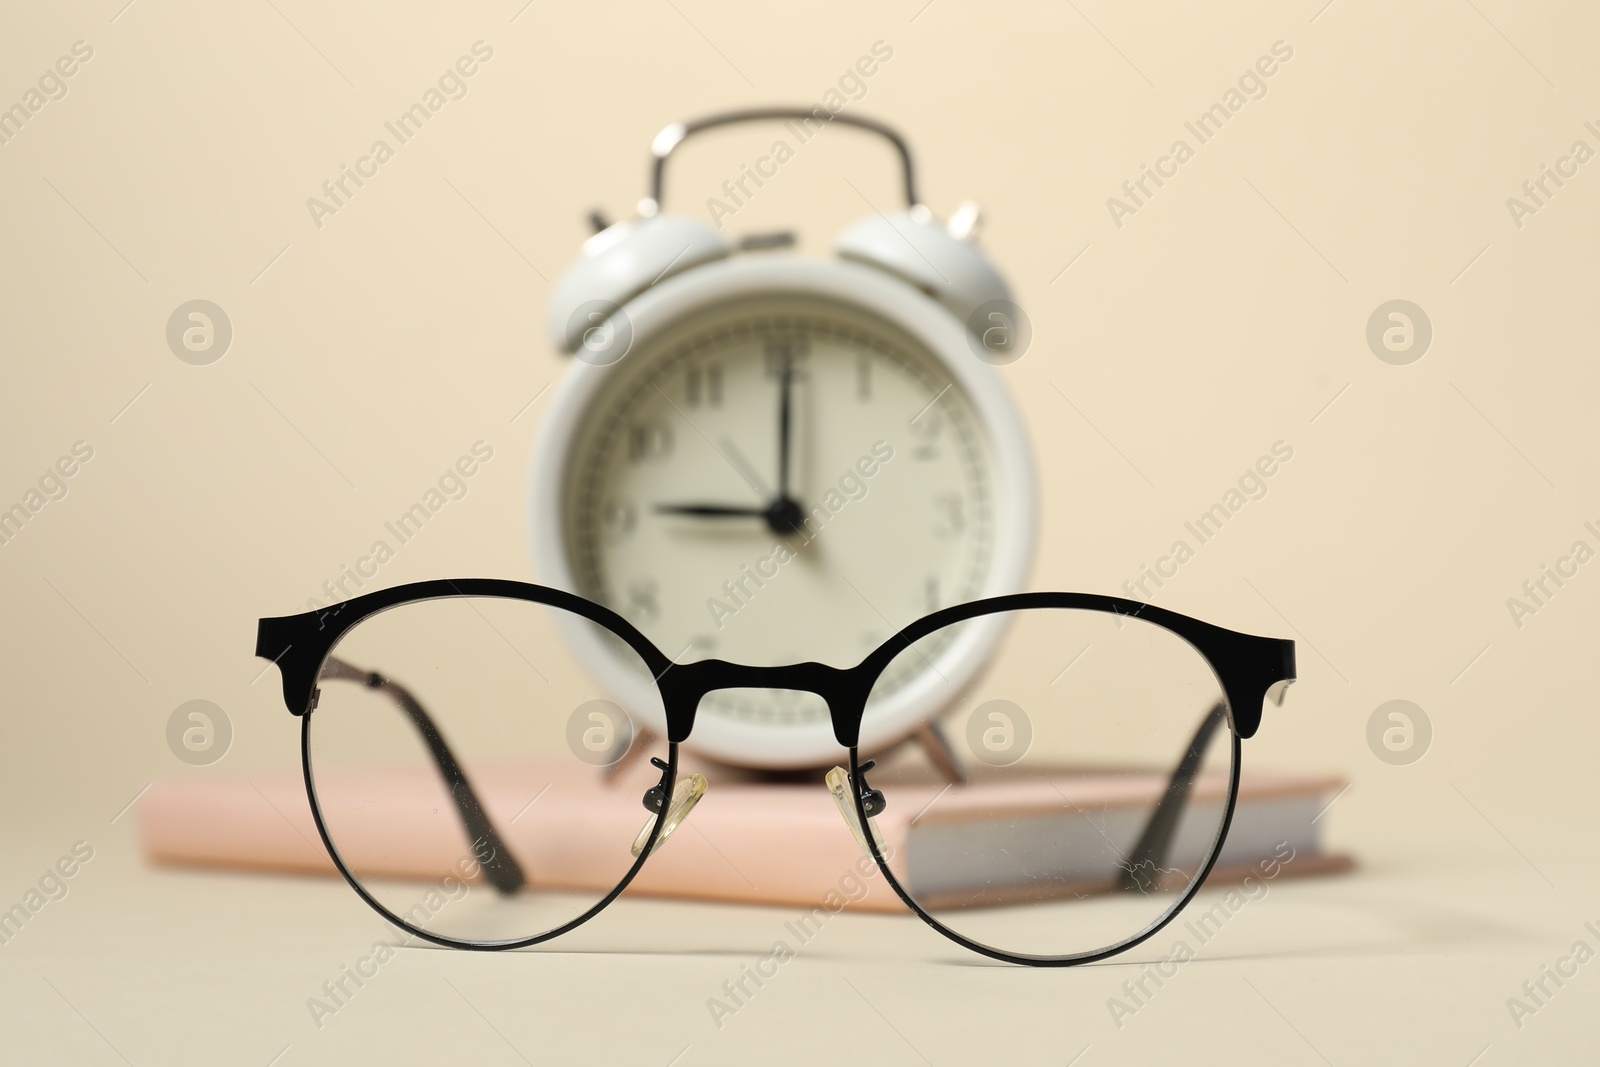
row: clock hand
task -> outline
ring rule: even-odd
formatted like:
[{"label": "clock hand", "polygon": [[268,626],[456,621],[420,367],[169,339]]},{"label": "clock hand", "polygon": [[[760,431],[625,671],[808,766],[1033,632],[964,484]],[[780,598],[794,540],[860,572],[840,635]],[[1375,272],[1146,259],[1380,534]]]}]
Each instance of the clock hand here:
[{"label": "clock hand", "polygon": [[784,360],[780,382],[779,433],[778,449],[779,455],[779,482],[777,496],[780,501],[790,499],[790,478],[793,362],[791,357]]},{"label": "clock hand", "polygon": [[769,509],[756,507],[727,506],[711,504],[656,504],[654,510],[659,514],[670,514],[704,518],[727,518],[744,517],[765,518]]},{"label": "clock hand", "polygon": [[781,498],[765,508],[706,504],[656,504],[653,509],[656,513],[697,518],[761,518],[773,532],[782,535],[797,534],[804,530],[807,517],[798,503],[786,498]]},{"label": "clock hand", "polygon": [[[780,379],[779,428],[779,485],[775,498],[764,508],[743,507],[712,504],[658,504],[653,508],[657,513],[699,518],[762,518],[771,531],[781,536],[793,535],[804,530],[805,517],[802,508],[789,493],[791,459],[793,359],[789,355],[783,362]],[[724,439],[722,453],[755,488],[757,479],[733,460],[738,454],[731,441]]]},{"label": "clock hand", "polygon": [[766,498],[772,495],[764,480],[731,438],[726,435],[720,435],[716,447],[726,460],[754,491],[758,497]]}]

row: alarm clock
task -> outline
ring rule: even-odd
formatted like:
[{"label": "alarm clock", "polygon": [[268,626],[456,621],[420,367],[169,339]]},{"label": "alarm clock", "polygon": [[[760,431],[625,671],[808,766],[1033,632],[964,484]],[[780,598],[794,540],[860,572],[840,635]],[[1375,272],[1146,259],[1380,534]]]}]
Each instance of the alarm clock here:
[{"label": "alarm clock", "polygon": [[[909,623],[943,606],[1019,591],[1031,566],[1037,510],[1030,447],[1000,369],[1025,342],[1008,286],[974,241],[976,210],[966,205],[942,225],[917,198],[910,149],[896,132],[874,121],[819,110],[740,112],[669,126],[654,140],[651,191],[633,219],[602,226],[551,290],[547,322],[553,345],[576,358],[553,391],[534,445],[528,495],[532,550],[539,579],[619,611],[676,663],[713,657],[754,666],[811,661],[851,667]],[[731,241],[711,223],[661,210],[666,160],[688,136],[714,127],[760,120],[817,123],[824,119],[882,135],[900,155],[906,207],[866,217],[842,232],[833,258],[808,258],[788,251],[786,235]],[[835,761],[841,751],[821,697],[778,690],[725,690],[704,697],[686,746],[722,762],[755,768],[796,769]],[[984,666],[1001,634],[999,619],[978,620],[921,642],[896,675],[880,680],[861,724],[862,753],[884,750],[936,719]],[[652,681],[603,634],[573,618],[562,634],[586,672],[647,727],[664,733]]]}]

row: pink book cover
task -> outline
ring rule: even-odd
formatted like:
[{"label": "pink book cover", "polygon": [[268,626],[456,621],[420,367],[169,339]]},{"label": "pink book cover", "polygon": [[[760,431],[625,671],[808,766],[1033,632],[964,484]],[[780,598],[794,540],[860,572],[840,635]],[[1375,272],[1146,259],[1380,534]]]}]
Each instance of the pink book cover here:
[{"label": "pink book cover", "polygon": [[[628,891],[649,896],[816,907],[848,889],[859,911],[901,912],[905,907],[880,877],[861,877],[863,853],[821,778],[812,784],[752,782],[718,769],[700,803],[644,866]],[[651,818],[641,799],[660,774],[643,761],[606,782],[595,768],[567,759],[475,768],[471,780],[491,820],[536,886],[604,891],[614,885],[619,857]],[[300,773],[271,773],[241,777],[197,777],[155,783],[139,804],[139,824],[145,856],[156,864],[302,874],[336,874],[316,828]],[[317,789],[326,809],[344,812],[334,837],[348,863],[362,872],[427,879],[459,862],[468,846],[443,781],[426,771],[373,770],[318,777]],[[1165,784],[1165,774],[1065,773],[1031,780],[896,788],[890,808],[873,820],[891,850],[905,848],[914,820],[920,829],[975,820],[1057,815],[1077,805],[1088,811],[1149,806]],[[1311,803],[1343,786],[1334,778],[1255,775],[1241,786],[1240,813],[1285,800]],[[1222,802],[1226,781],[1202,775],[1193,787],[1190,806]],[[1295,867],[1307,874],[1348,864],[1308,856]],[[559,886],[540,872],[561,872]]]}]

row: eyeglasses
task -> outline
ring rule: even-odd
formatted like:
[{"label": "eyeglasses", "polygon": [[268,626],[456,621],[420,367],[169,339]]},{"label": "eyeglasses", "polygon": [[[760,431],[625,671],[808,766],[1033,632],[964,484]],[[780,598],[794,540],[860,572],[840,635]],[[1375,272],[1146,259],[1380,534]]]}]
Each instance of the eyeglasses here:
[{"label": "eyeglasses", "polygon": [[[330,858],[358,895],[395,925],[436,944],[481,950],[531,946],[576,929],[612,902],[686,819],[709,785],[703,774],[680,766],[680,747],[710,715],[735,732],[831,727],[841,762],[822,779],[870,864],[905,905],[941,934],[979,953],[1013,963],[1062,966],[1102,959],[1145,941],[1173,919],[1217,866],[1239,797],[1241,741],[1257,732],[1266,698],[1279,703],[1295,675],[1293,642],[1233,632],[1162,608],[1104,595],[1037,591],[945,607],[903,628],[852,666],[807,662],[756,667],[714,658],[674,662],[618,612],[567,592],[503,579],[427,581],[362,595],[327,609],[260,621],[256,654],[278,664],[287,709],[302,720],[302,760],[311,809]],[[953,713],[953,738],[935,727],[865,758],[860,743],[879,718],[910,707]],[[754,825],[745,846],[775,854],[801,846],[787,824]],[[607,647],[609,676],[591,680],[579,648]],[[594,697],[596,680],[627,707]],[[1236,847],[1223,867],[1248,863]]]}]

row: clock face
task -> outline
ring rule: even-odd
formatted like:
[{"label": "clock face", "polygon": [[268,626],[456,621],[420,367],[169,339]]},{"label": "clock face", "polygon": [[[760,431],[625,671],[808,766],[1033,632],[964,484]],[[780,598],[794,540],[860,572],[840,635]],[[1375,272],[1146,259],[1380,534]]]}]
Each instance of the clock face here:
[{"label": "clock face", "polygon": [[[983,596],[995,554],[996,496],[993,451],[969,396],[936,356],[888,320],[825,296],[741,296],[636,340],[625,358],[609,367],[574,436],[563,487],[564,549],[577,592],[621,613],[676,662],[716,657],[759,666],[808,661],[850,667],[906,624],[938,608]],[[828,708],[813,694],[732,689],[706,696],[699,713],[755,724],[826,723]],[[883,678],[880,697],[911,680]]]}]

